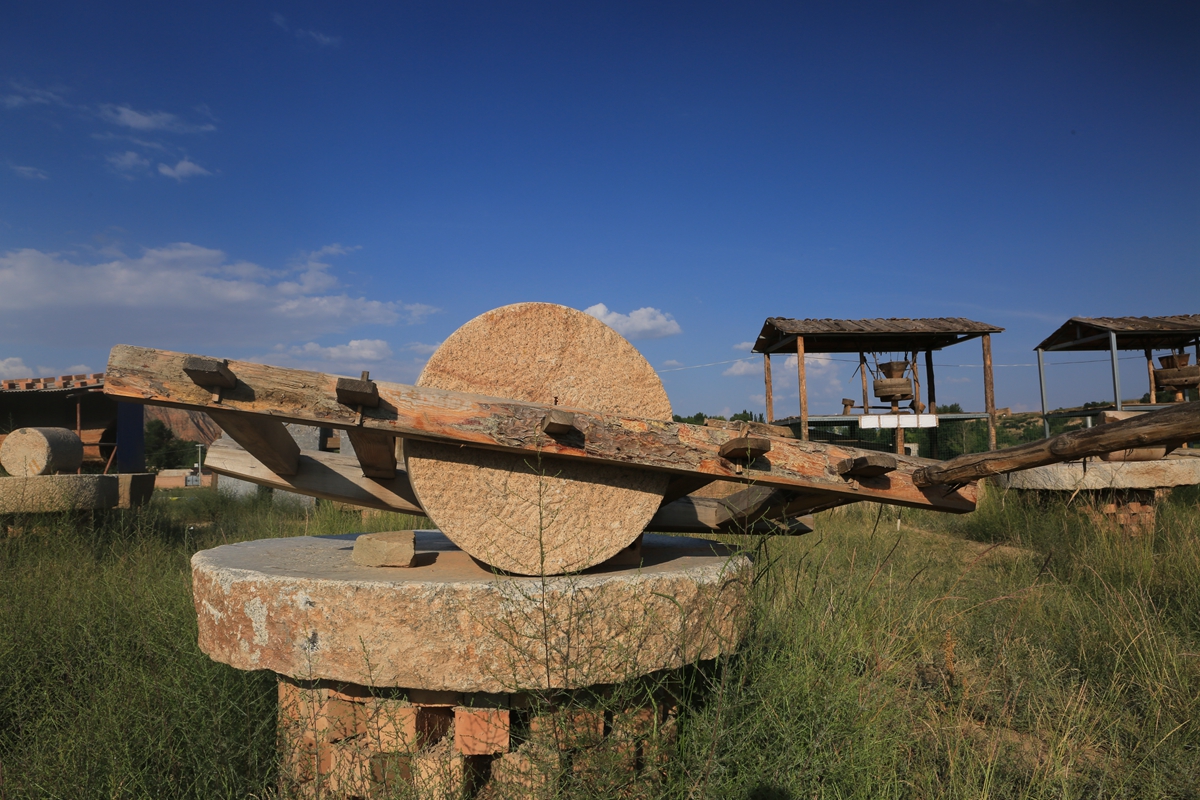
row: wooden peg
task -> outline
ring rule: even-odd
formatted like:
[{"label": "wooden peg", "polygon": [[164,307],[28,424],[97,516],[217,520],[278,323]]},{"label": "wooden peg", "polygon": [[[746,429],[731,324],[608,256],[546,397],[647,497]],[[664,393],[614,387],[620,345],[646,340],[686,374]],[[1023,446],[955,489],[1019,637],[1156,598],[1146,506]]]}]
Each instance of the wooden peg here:
[{"label": "wooden peg", "polygon": [[755,437],[737,437],[726,442],[719,450],[719,456],[734,462],[749,462],[769,452],[772,446],[770,439]]},{"label": "wooden peg", "polygon": [[552,409],[546,413],[543,419],[541,427],[544,432],[553,435],[559,435],[567,433],[575,429],[575,416],[573,413],[557,409]]}]

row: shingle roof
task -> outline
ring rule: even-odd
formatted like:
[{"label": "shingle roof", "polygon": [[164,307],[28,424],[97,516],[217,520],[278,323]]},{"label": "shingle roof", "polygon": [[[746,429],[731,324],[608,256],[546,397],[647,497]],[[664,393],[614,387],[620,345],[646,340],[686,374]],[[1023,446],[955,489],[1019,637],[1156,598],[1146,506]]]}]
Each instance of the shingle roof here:
[{"label": "shingle roof", "polygon": [[806,352],[876,352],[938,349],[986,334],[1003,332],[1003,328],[963,318],[882,318],[851,320],[823,319],[798,319],[774,317],[766,319],[752,352],[796,352],[795,336],[804,336]]},{"label": "shingle roof", "polygon": [[1118,349],[1163,349],[1186,346],[1200,337],[1200,315],[1173,315],[1157,317],[1073,317],[1065,323],[1035,348],[1045,350],[1107,350],[1110,346],[1108,332],[1116,333]]}]

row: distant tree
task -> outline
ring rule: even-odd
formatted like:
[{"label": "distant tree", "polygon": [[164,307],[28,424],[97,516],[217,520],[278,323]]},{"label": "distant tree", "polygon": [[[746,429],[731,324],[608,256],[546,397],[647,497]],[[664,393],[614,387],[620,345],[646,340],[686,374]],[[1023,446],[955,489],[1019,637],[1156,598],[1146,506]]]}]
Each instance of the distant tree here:
[{"label": "distant tree", "polygon": [[956,402],[955,403],[941,404],[937,404],[937,410],[939,414],[960,414],[964,412],[960,404]]},{"label": "distant tree", "polygon": [[145,458],[147,467],[153,470],[187,468],[194,464],[197,453],[197,443],[176,438],[175,433],[160,420],[150,420],[145,427]]},{"label": "distant tree", "polygon": [[731,415],[730,421],[765,422],[765,418],[764,414],[756,414],[744,409],[741,412]]},{"label": "distant tree", "polygon": [[696,413],[687,417],[676,414],[673,415],[673,420],[677,422],[698,425],[703,425],[706,419],[710,418],[717,419],[723,419],[723,417],[712,417],[701,412]]}]

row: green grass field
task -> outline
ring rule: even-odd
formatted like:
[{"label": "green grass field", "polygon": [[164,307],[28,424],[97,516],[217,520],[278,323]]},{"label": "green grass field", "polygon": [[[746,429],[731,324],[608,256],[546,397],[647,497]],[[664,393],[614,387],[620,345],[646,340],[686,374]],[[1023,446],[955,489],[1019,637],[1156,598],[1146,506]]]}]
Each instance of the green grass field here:
[{"label": "green grass field", "polygon": [[[751,628],[739,655],[713,667],[681,716],[678,752],[655,794],[675,798],[947,797],[980,798],[1200,797],[1200,492],[1180,489],[1162,509],[1154,533],[1132,539],[1071,506],[1043,505],[991,493],[975,514],[957,517],[864,505],[818,515],[818,532],[798,539],[746,542],[758,553]],[[26,522],[0,538],[0,798],[275,797],[275,681],[271,674],[240,672],[208,660],[197,648],[187,562],[194,551],[242,539],[412,527],[413,519],[390,514],[369,520],[322,505],[316,512],[220,498],[208,491],[158,495],[146,510]],[[595,786],[573,782],[565,793],[596,796]]]}]

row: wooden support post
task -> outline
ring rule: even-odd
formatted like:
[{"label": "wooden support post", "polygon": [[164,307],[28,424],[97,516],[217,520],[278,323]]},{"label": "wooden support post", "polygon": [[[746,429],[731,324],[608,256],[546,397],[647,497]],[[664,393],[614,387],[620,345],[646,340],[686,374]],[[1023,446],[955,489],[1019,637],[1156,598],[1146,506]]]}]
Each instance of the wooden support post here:
[{"label": "wooden support post", "polygon": [[1121,396],[1118,360],[1118,351],[1116,334],[1113,330],[1109,332],[1110,344],[1110,350],[1115,401],[1116,410],[1121,411],[1123,407]]},{"label": "wooden support post", "polygon": [[1044,438],[1048,439],[1050,436],[1050,423],[1046,413],[1048,413],[1045,386],[1044,361],[1044,351],[1040,348],[1036,349],[1039,375],[1039,382],[1040,396],[1044,430]]},{"label": "wooden support post", "polygon": [[291,476],[296,474],[300,448],[281,421],[269,417],[218,410],[211,408],[206,412],[223,430],[232,439],[271,471],[279,476]]},{"label": "wooden support post", "polygon": [[[75,432],[77,437],[82,441],[81,412],[81,396],[77,396],[76,401],[76,421]],[[76,474],[82,474],[82,463],[77,467]]]},{"label": "wooden support post", "polygon": [[[928,412],[933,415],[937,414],[935,375],[932,350],[926,350],[925,355],[926,377],[928,392]],[[939,427],[934,427],[929,429],[930,452],[923,456],[930,458],[938,458],[939,448]]]},{"label": "wooden support post", "polygon": [[395,437],[382,432],[360,428],[350,428],[345,431],[361,467],[364,476],[369,478],[392,479],[396,475]]},{"label": "wooden support post", "polygon": [[773,401],[773,391],[770,353],[764,353],[764,371],[765,393],[765,422],[770,423],[774,420]]},{"label": "wooden support post", "polygon": [[985,401],[985,410],[988,416],[988,450],[996,450],[996,420],[993,369],[990,334],[985,333],[982,337]]},{"label": "wooden support post", "polygon": [[803,336],[797,336],[796,340],[800,414],[801,424],[801,441],[809,441],[808,420],[808,412],[806,378],[805,361],[805,348]]},{"label": "wooden support post", "polygon": [[863,415],[870,414],[870,409],[867,374],[867,363],[865,353],[860,352],[860,369],[862,386],[863,406]]},{"label": "wooden support post", "polygon": [[917,361],[917,352],[912,350],[910,362],[910,366],[914,383],[914,394],[913,407],[914,413],[921,414],[921,386]]},{"label": "wooden support post", "polygon": [[1149,385],[1149,404],[1156,405],[1156,385],[1152,351],[1148,347],[1145,351],[1145,355],[1147,362]]}]

